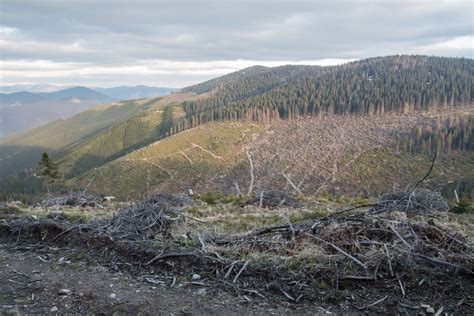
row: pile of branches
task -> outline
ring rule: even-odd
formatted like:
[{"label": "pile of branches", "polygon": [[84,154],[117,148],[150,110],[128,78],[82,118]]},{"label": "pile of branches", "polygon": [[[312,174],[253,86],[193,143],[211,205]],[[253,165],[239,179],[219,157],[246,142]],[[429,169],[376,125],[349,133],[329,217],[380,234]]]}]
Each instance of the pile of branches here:
[{"label": "pile of branches", "polygon": [[439,272],[444,272],[448,268],[463,272],[474,273],[474,248],[465,237],[457,233],[431,223],[392,219],[380,217],[366,216],[340,218],[324,223],[319,223],[312,226],[312,238],[323,245],[325,250],[332,255],[338,255],[341,262],[347,271],[357,277],[364,277],[376,280],[379,277],[393,277],[403,272],[416,270],[430,272],[437,268]]},{"label": "pile of branches", "polygon": [[98,196],[81,193],[72,192],[63,196],[52,198],[43,199],[40,203],[41,207],[64,206],[79,206],[84,207],[88,206],[93,207],[100,207],[103,200],[102,198]]},{"label": "pile of branches", "polygon": [[96,221],[90,224],[89,230],[96,234],[103,235],[107,235],[121,240],[138,241],[154,239],[159,235],[166,237],[170,237],[171,223],[180,216],[182,210],[187,207],[194,205],[194,201],[186,196],[164,193],[160,193],[151,197],[118,212],[113,218]]},{"label": "pile of branches", "polygon": [[397,211],[414,213],[419,214],[430,214],[449,211],[450,207],[448,203],[438,191],[432,191],[428,189],[415,189],[410,192],[402,192],[383,195],[377,205],[377,210],[383,210],[388,209],[392,211]]},{"label": "pile of branches", "polygon": [[258,196],[245,202],[244,205],[254,205],[259,207],[272,209],[284,206],[294,208],[301,208],[302,206],[301,202],[297,198],[297,197],[288,193],[284,192],[276,191],[272,191],[266,192],[262,191]]},{"label": "pile of branches", "polygon": [[218,252],[240,256],[257,255],[274,255],[278,257],[298,256],[303,253],[310,256],[321,264],[333,265],[337,263],[339,279],[376,280],[382,278],[393,278],[410,271],[418,271],[441,274],[452,271],[474,274],[474,246],[467,238],[460,234],[430,222],[426,223],[403,219],[395,219],[388,216],[373,216],[369,211],[359,214],[344,216],[329,216],[315,221],[297,225],[289,224],[262,228],[244,236],[217,238],[211,240]]}]

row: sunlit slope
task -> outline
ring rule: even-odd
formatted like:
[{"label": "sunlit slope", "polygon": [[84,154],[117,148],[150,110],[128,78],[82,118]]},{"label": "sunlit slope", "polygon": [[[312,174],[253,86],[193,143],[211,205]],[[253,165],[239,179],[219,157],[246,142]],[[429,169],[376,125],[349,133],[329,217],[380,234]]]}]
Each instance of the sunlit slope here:
[{"label": "sunlit slope", "polygon": [[[77,189],[85,188],[90,181],[88,190],[95,193],[115,195],[121,199],[137,198],[154,191],[166,191],[185,192],[190,189],[197,193],[216,192],[236,194],[257,194],[262,191],[282,190],[305,195],[321,194],[357,196],[376,196],[382,193],[405,188],[415,183],[428,171],[435,147],[439,151],[437,163],[426,185],[441,188],[448,194],[452,194],[454,189],[471,194],[472,190],[464,188],[474,182],[474,159],[471,133],[473,120],[468,118],[472,111],[436,111],[410,114],[388,114],[371,117],[330,115],[319,118],[307,118],[268,125],[237,122],[212,122],[168,137],[68,181],[68,185]],[[437,130],[435,126],[443,126],[448,118],[451,123],[445,128]]]},{"label": "sunlit slope", "polygon": [[121,102],[105,106],[102,106],[83,112],[65,120],[58,120],[43,126],[28,131],[24,133],[0,140],[0,178],[7,175],[16,173],[26,169],[35,167],[42,151],[46,151],[52,153],[54,157],[56,153],[66,147],[81,141],[121,121],[125,120],[138,114],[145,110],[145,106],[140,102]]},{"label": "sunlit slope", "polygon": [[173,119],[181,115],[182,109],[176,105],[181,101],[190,98],[193,94],[185,93],[177,93],[161,98],[154,99],[149,101],[144,104],[146,110],[130,118],[123,120],[83,141],[70,147],[59,155],[59,162],[62,173],[69,177],[75,176],[104,164],[151,143],[166,136],[169,132],[169,128],[172,124]]},{"label": "sunlit slope", "polygon": [[182,132],[156,142],[148,146],[82,175],[69,181],[68,185],[78,188],[84,187],[93,179],[87,190],[98,194],[110,194],[115,195],[122,199],[139,197],[153,190],[185,190],[189,188],[199,191],[205,190],[207,183],[226,175],[225,171],[234,168],[245,156],[245,144],[257,134],[263,132],[265,126],[248,123],[228,122],[224,123],[212,123]]}]

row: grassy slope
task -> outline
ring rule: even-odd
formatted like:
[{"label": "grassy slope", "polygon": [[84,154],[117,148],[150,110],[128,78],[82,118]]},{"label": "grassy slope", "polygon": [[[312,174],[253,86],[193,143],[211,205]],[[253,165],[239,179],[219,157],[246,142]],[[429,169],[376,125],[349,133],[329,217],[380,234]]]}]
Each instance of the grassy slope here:
[{"label": "grassy slope", "polygon": [[172,113],[174,117],[180,115],[181,109],[173,105],[176,103],[193,96],[187,92],[181,94],[175,94],[165,97],[150,100],[142,106],[147,110],[140,114],[122,121],[103,131],[69,148],[61,154],[59,162],[63,173],[69,177],[74,176],[100,166],[108,162],[149,144],[161,137],[161,133],[160,124],[162,123],[163,111],[167,106],[173,107]]},{"label": "grassy slope", "polygon": [[101,106],[81,113],[66,120],[59,120],[15,136],[0,140],[0,177],[28,168],[35,167],[40,155],[42,151],[48,151],[54,155],[60,150],[95,134],[121,121],[131,117],[143,111],[143,105],[141,101],[135,102],[122,102],[105,106]]},{"label": "grassy slope", "polygon": [[[369,195],[374,195],[399,189],[405,190],[413,185],[426,174],[431,164],[432,157],[425,154],[419,154],[396,152],[394,149],[387,148],[383,149],[375,149],[366,153],[360,157],[346,170],[338,175],[338,185],[342,192],[347,192],[365,190]],[[452,196],[454,190],[459,181],[474,180],[474,155],[470,152],[464,152],[454,151],[448,154],[444,152],[439,154],[432,172],[429,178],[425,181],[424,185],[436,189],[441,189],[444,196]]]},{"label": "grassy slope", "polygon": [[59,162],[63,173],[75,175],[101,165],[117,156],[123,155],[127,151],[132,151],[140,147],[140,144],[148,138],[154,135],[161,121],[161,113],[153,111],[145,114],[141,114],[119,123],[70,148],[61,155]]},{"label": "grassy slope", "polygon": [[252,134],[264,130],[263,126],[246,123],[211,123],[171,136],[89,172],[69,181],[68,184],[75,187],[84,188],[90,180],[94,177],[87,191],[102,194],[111,194],[123,199],[140,197],[147,192],[147,185],[150,190],[184,190],[191,187],[198,192],[203,192],[207,190],[204,183],[212,182],[212,178],[219,177],[227,169],[232,167],[244,158],[242,147]]}]

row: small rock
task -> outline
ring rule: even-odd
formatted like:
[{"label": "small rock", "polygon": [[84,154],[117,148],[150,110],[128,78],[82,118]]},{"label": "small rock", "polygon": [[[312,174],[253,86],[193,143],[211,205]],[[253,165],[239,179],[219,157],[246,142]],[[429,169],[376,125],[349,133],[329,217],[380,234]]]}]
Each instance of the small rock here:
[{"label": "small rock", "polygon": [[69,289],[61,289],[58,291],[58,295],[69,295],[71,292],[71,290]]},{"label": "small rock", "polygon": [[197,289],[196,294],[200,295],[204,295],[202,296],[206,295],[207,291],[207,290],[206,288],[202,288],[198,290]]},{"label": "small rock", "polygon": [[426,313],[433,314],[435,313],[435,311],[433,307],[427,304],[424,304],[420,305],[420,306],[425,309]]},{"label": "small rock", "polygon": [[110,298],[115,299],[116,298],[116,294],[115,293],[111,293],[113,294],[110,294]]},{"label": "small rock", "polygon": [[58,308],[55,306],[53,306],[50,310],[51,314],[52,313],[58,312]]},{"label": "small rock", "polygon": [[193,282],[194,281],[202,279],[200,278],[202,277],[198,274],[193,274],[192,277]]}]

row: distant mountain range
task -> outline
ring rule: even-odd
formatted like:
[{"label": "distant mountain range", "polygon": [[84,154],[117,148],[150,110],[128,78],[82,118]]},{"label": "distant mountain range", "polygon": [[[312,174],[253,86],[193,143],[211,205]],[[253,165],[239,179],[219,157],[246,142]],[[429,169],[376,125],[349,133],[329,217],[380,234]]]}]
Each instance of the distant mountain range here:
[{"label": "distant mountain range", "polygon": [[54,92],[48,92],[34,93],[25,91],[6,94],[0,94],[0,108],[6,107],[19,106],[42,101],[61,100],[69,101],[72,100],[76,100],[75,104],[76,103],[80,103],[77,100],[94,100],[100,102],[108,102],[116,99],[91,89],[83,87],[74,87]]},{"label": "distant mountain range", "polygon": [[124,100],[129,100],[145,98],[152,98],[169,94],[177,90],[175,88],[155,87],[150,87],[142,85],[136,86],[122,86],[107,88],[93,88],[94,90],[102,93],[106,95],[117,99]]},{"label": "distant mountain range", "polygon": [[[141,85],[135,86],[119,86],[106,88],[98,87],[91,87],[88,89],[94,90],[112,98],[123,100],[139,99],[144,98],[151,98],[169,94],[177,90],[176,88],[160,87],[153,87]],[[23,92],[27,92],[36,94],[56,92],[63,90],[68,90],[76,86],[64,86],[45,84],[17,84],[10,86],[0,86],[0,93],[5,94],[9,94]]]},{"label": "distant mountain range", "polygon": [[[0,137],[3,137],[24,131],[58,119],[64,119],[95,106],[101,104],[121,100],[151,98],[168,94],[176,89],[155,87],[139,86],[134,87],[126,86],[107,88],[102,88],[70,87],[65,89],[54,91],[60,86],[48,85],[15,85],[17,86],[0,87],[0,91],[19,89],[23,88],[30,91],[23,91],[7,93],[0,93]],[[39,92],[41,91],[51,91],[53,92]]]},{"label": "distant mountain range", "polygon": [[14,85],[4,86],[0,86],[0,93],[4,93],[27,92],[38,93],[43,92],[54,92],[74,87],[75,86],[50,85],[52,84],[16,84]]}]

